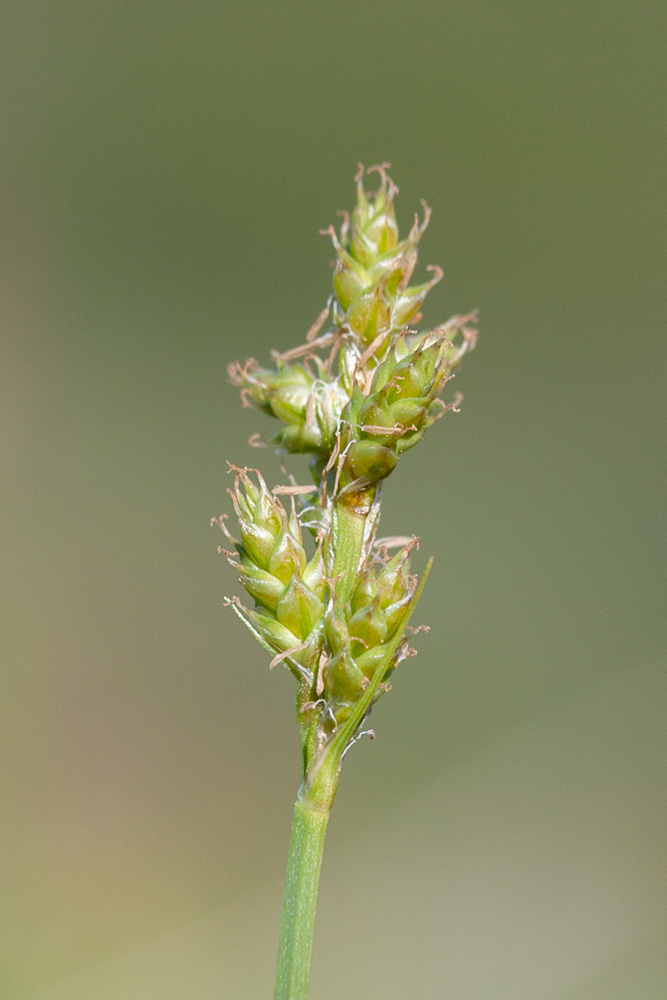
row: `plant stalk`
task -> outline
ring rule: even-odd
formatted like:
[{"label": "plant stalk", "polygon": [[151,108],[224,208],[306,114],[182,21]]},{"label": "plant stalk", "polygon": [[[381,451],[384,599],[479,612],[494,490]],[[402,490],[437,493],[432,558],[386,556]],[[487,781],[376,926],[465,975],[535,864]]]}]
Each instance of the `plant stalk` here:
[{"label": "plant stalk", "polygon": [[[306,761],[304,778],[294,809],[282,911],[274,1000],[307,1000],[316,904],[326,828],[337,785],[344,744],[317,760]],[[355,586],[361,558],[370,503],[360,509],[335,503],[334,602],[339,607],[349,601]]]},{"label": "plant stalk", "polygon": [[[273,439],[282,452],[310,454],[314,488],[294,485],[269,488],[259,471],[232,466],[235,476],[231,494],[240,529],[239,540],[229,532],[222,517],[215,519],[234,549],[221,548],[255,605],[245,608],[237,597],[225,599],[272,657],[271,667],[281,661],[297,678],[297,717],[301,738],[302,781],[294,811],[281,922],[275,1000],[307,1000],[315,911],[325,834],[344,755],[364,732],[364,725],[377,699],[392,687],[388,680],[401,661],[416,652],[409,647],[409,623],[431,566],[430,560],[420,582],[409,572],[415,539],[376,539],[382,485],[403,453],[417,444],[436,419],[459,403],[446,404],[439,398],[461,357],[475,345],[474,315],[457,316],[435,330],[421,333],[404,325],[413,317],[417,321],[425,294],[442,276],[439,267],[425,284],[409,285],[430,211],[424,202],[424,222],[416,220],[406,240],[399,237],[393,202],[397,190],[382,164],[357,173],[357,206],[340,227],[340,236],[330,227],[335,253],[334,293],[306,337],[306,343],[283,354],[273,352],[277,367],[265,370],[252,359],[230,366],[230,380],[241,388],[242,401],[276,417],[285,425]],[[312,528],[317,544],[309,561],[301,529]],[[362,176],[379,172],[380,188],[366,192]],[[306,494],[303,504],[284,506],[279,494]],[[333,325],[319,335],[329,317]]]},{"label": "plant stalk", "polygon": [[307,1000],[316,902],[325,835],[329,816],[329,809],[303,801],[300,795],[295,805],[289,850],[285,889],[284,893],[274,1000]]}]

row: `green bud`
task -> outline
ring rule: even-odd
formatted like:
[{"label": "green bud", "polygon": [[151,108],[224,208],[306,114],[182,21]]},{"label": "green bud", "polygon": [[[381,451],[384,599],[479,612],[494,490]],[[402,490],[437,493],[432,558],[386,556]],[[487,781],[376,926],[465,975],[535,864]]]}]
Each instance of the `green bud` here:
[{"label": "green bud", "polygon": [[301,645],[301,639],[269,612],[256,609],[244,609],[249,620],[268,644],[278,652],[285,652],[296,648]]},{"label": "green bud", "polygon": [[363,186],[363,168],[357,176],[357,206],[354,212],[351,242],[351,252],[356,259],[367,267],[377,256],[395,248],[398,242],[398,231],[393,204],[393,199],[398,190],[386,173],[386,165],[369,169],[380,173],[381,185],[371,201]]},{"label": "green bud", "polygon": [[349,632],[346,620],[336,609],[332,608],[327,618],[326,625],[326,637],[330,649],[335,656],[349,648],[350,640]]},{"label": "green bud", "polygon": [[389,331],[391,323],[391,305],[384,299],[381,287],[375,287],[365,292],[356,299],[350,307],[347,313],[347,324],[365,344],[369,344],[381,329]]},{"label": "green bud", "polygon": [[410,575],[410,553],[415,543],[413,542],[402,548],[395,556],[379,569],[377,576],[377,585],[380,598],[380,604],[383,609],[389,637],[393,637],[395,628],[413,597],[416,587],[416,577]]},{"label": "green bud", "polygon": [[270,551],[274,543],[274,537],[271,532],[252,523],[244,521],[239,516],[242,549],[258,567],[265,566]]},{"label": "green bud", "polygon": [[372,278],[363,266],[358,262],[338,244],[334,231],[333,236],[338,256],[334,274],[334,289],[340,305],[346,310],[372,283]]},{"label": "green bud", "polygon": [[230,560],[230,564],[238,570],[240,581],[246,590],[257,603],[274,612],[278,606],[278,602],[285,589],[285,584],[273,575],[251,564],[237,563]]},{"label": "green bud", "polygon": [[306,639],[314,628],[319,625],[323,614],[323,604],[318,598],[298,577],[294,576],[285,589],[277,604],[276,613],[278,620],[302,641]]},{"label": "green bud", "polygon": [[369,483],[377,482],[387,477],[393,470],[397,464],[398,456],[392,448],[369,439],[353,442],[346,455],[345,468],[351,480],[362,480]]},{"label": "green bud", "polygon": [[262,369],[251,359],[242,366],[238,362],[228,367],[231,383],[242,387],[244,400],[269,413],[292,422],[303,415],[313,378],[305,369],[298,365],[282,365],[278,370]]},{"label": "green bud", "polygon": [[355,661],[358,668],[368,679],[372,678],[377,668],[387,656],[389,651],[389,643],[373,647],[363,652],[357,656]]},{"label": "green bud", "polygon": [[352,599],[351,606],[353,613],[366,606],[373,603],[378,594],[378,583],[373,572],[367,566],[366,570],[359,580]]},{"label": "green bud", "polygon": [[267,561],[267,570],[286,584],[294,574],[300,574],[306,564],[306,555],[301,543],[300,533],[296,539],[286,528],[277,535]]},{"label": "green bud", "polygon": [[325,568],[321,545],[318,546],[314,556],[303,570],[302,578],[306,587],[323,602],[327,591],[327,584]]},{"label": "green bud", "polygon": [[387,623],[378,598],[371,604],[367,605],[352,615],[349,621],[349,629],[351,638],[357,641],[354,648],[356,652],[371,648],[385,641],[388,633]]},{"label": "green bud", "polygon": [[273,440],[280,450],[293,454],[320,453],[322,440],[318,431],[308,427],[304,424],[286,426],[277,434]]},{"label": "green bud", "polygon": [[282,450],[293,453],[328,453],[332,448],[341,412],[348,400],[348,396],[335,378],[316,377],[302,365],[279,363],[277,370],[261,369],[251,359],[242,366],[237,363],[229,368],[231,381],[242,388],[242,396],[247,405],[253,405],[287,424],[275,437],[274,441]]},{"label": "green bud", "polygon": [[368,284],[375,284],[383,282],[387,292],[391,296],[396,296],[407,282],[416,262],[416,251],[405,254],[402,247],[395,251],[380,255],[369,269],[364,271],[368,278]]},{"label": "green bud", "polygon": [[331,659],[327,665],[325,673],[325,689],[327,693],[329,702],[338,724],[345,721],[350,712],[351,708],[361,695],[368,683],[368,679],[348,650],[345,649]]}]

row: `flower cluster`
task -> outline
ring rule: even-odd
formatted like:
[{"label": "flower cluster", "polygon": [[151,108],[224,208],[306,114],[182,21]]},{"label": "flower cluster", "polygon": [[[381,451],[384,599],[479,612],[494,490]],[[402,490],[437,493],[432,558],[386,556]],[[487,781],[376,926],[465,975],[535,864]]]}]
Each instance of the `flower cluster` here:
[{"label": "flower cluster", "polygon": [[[336,254],[332,296],[301,346],[273,355],[274,367],[262,368],[253,359],[229,366],[230,379],[240,387],[244,404],[254,406],[282,423],[272,442],[283,452],[309,455],[313,484],[299,487],[295,482],[270,491],[259,472],[237,468],[231,495],[239,527],[238,538],[218,519],[233,547],[224,551],[255,606],[246,609],[236,597],[230,602],[263,645],[296,676],[306,778],[330,751],[341,759],[399,661],[411,653],[406,641],[408,623],[421,589],[409,566],[416,539],[399,539],[398,552],[391,557],[389,543],[376,541],[381,483],[393,471],[402,453],[416,445],[430,426],[449,409],[457,409],[459,397],[446,404],[440,397],[460,359],[475,345],[474,315],[458,316],[434,330],[419,333],[405,324],[420,320],[419,310],[429,289],[443,276],[438,267],[426,283],[410,285],[417,260],[417,247],[431,215],[425,203],[423,222],[416,218],[408,237],[400,240],[394,209],[395,187],[384,164],[357,174],[357,204],[351,218],[345,212],[339,232],[329,229]],[[364,188],[364,175],[379,173],[379,189],[369,193]]]}]

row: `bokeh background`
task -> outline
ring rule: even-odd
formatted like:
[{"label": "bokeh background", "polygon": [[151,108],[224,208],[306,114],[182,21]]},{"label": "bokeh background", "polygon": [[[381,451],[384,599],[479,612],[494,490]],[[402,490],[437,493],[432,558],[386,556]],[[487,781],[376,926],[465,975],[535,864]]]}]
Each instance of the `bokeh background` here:
[{"label": "bokeh background", "polygon": [[332,247],[318,232],[352,204],[356,162],[392,161],[403,226],[424,196],[435,210],[419,264],[440,263],[447,276],[427,300],[425,323],[480,307],[480,344],[456,377],[465,406],[436,426],[386,485],[383,533],[417,533],[436,561],[419,616],[432,626],[372,718],[379,738],[349,754],[328,837],[313,965],[312,1000],[438,998],[462,1000],[653,1000],[667,996],[665,572],[665,120],[664,6],[656,2],[415,2],[248,3],[5,0],[2,18],[2,506],[3,598],[0,995],[8,1000],[251,1000],[271,995],[283,872],[299,765],[291,677],[267,668],[267,658],[221,602],[236,587],[208,519],[228,509],[226,460],[261,465],[275,483],[280,460],[246,445],[267,418],[242,408],[224,370],[231,359],[291,346],[301,338],[330,293]]}]

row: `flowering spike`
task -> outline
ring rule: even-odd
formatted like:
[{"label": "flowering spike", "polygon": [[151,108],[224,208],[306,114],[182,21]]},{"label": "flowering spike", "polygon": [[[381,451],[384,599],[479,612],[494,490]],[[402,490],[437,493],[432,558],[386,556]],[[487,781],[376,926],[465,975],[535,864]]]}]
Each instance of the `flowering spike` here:
[{"label": "flowering spike", "polygon": [[[475,344],[474,315],[458,317],[431,331],[417,332],[404,326],[420,312],[427,293],[443,275],[436,266],[427,280],[410,285],[417,263],[417,247],[430,218],[428,205],[405,238],[400,236],[393,203],[398,192],[385,163],[357,173],[357,204],[351,216],[344,212],[340,231],[328,229],[336,253],[333,300],[325,307],[300,346],[273,355],[275,368],[263,368],[252,359],[229,366],[230,380],[241,389],[242,400],[281,422],[273,443],[282,451],[309,454],[315,486],[279,486],[271,493],[259,472],[237,468],[231,495],[240,530],[234,551],[225,554],[255,606],[234,608],[273,656],[272,663],[284,663],[299,679],[298,710],[304,758],[304,793],[316,799],[335,786],[340,762],[377,698],[388,689],[387,678],[407,654],[406,629],[421,589],[409,566],[417,539],[407,539],[391,558],[382,543],[375,547],[381,483],[393,471],[403,453],[416,445],[434,422],[455,404],[445,404],[440,397],[457,364]],[[378,174],[376,190],[366,189],[366,176]],[[288,510],[278,497],[291,494]]]}]

